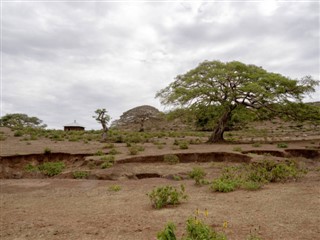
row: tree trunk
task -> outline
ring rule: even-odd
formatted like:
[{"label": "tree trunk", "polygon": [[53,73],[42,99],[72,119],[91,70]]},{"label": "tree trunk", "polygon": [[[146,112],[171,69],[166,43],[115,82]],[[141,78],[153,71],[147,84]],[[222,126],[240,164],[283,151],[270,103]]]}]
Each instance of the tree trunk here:
[{"label": "tree trunk", "polygon": [[223,142],[224,140],[223,135],[228,123],[231,118],[231,114],[232,110],[231,109],[227,109],[220,118],[217,124],[217,125],[214,130],[208,141],[208,143],[212,143]]},{"label": "tree trunk", "polygon": [[102,122],[103,131],[102,136],[101,142],[105,142],[107,139],[107,134],[109,129],[108,128],[104,122]]}]

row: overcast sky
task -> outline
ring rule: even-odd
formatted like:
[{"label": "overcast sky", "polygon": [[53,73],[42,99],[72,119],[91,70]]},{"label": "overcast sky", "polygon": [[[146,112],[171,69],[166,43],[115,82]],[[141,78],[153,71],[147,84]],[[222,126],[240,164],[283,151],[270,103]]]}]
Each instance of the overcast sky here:
[{"label": "overcast sky", "polygon": [[[320,79],[319,1],[290,2],[268,1],[268,3],[253,1],[214,2],[150,1],[131,2],[83,1],[2,1],[2,50],[2,87],[1,114],[16,113],[23,113],[40,118],[51,128],[62,129],[63,125],[76,120],[88,129],[100,129],[92,116],[97,108],[106,108],[115,121],[123,112],[140,105],[147,104],[165,110],[154,97],[157,91],[167,86],[178,74],[182,74],[195,67],[204,60],[239,61],[260,66],[269,71],[277,72],[292,78],[300,78],[306,75],[311,75],[316,79]],[[320,101],[320,89],[315,93],[310,101]]]}]

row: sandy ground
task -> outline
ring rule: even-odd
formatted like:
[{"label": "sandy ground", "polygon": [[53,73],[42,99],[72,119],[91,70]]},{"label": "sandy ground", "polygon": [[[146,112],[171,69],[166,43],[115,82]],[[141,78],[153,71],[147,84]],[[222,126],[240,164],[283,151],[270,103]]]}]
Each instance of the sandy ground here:
[{"label": "sandy ground", "polygon": [[[172,221],[177,224],[179,235],[184,231],[186,219],[190,216],[194,216],[194,211],[198,208],[203,211],[207,207],[209,215],[205,222],[221,232],[224,220],[230,222],[225,232],[229,239],[245,239],[252,232],[264,239],[313,240],[318,239],[320,232],[320,184],[320,173],[312,170],[305,178],[297,182],[271,184],[267,185],[261,190],[252,192],[243,190],[227,193],[212,193],[207,186],[197,187],[192,180],[176,181],[158,178],[150,179],[117,181],[41,179],[1,180],[1,239],[107,239],[114,240],[155,239],[157,232],[161,230],[167,221]],[[178,185],[184,183],[190,199],[178,206],[157,210],[153,209],[146,193],[151,191],[155,186],[166,185]],[[108,191],[109,187],[115,185],[121,186],[121,190],[117,192]]]},{"label": "sandy ground", "polygon": [[[167,221],[173,221],[177,226],[177,233],[181,237],[185,229],[185,223],[188,218],[194,216],[197,208],[203,213],[204,209],[208,209],[209,216],[203,220],[218,231],[225,231],[229,240],[244,240],[252,233],[264,240],[315,240],[320,238],[320,160],[309,160],[299,159],[306,163],[310,170],[305,177],[296,182],[269,184],[257,191],[238,190],[230,193],[217,193],[211,192],[208,186],[197,187],[192,180],[175,181],[163,178],[151,178],[136,180],[125,179],[112,181],[104,180],[48,179],[0,179],[0,240],[19,239],[71,239],[144,240],[151,240],[156,239],[157,232],[163,229]],[[44,148],[48,146],[55,152],[84,153],[93,153],[103,148],[103,144],[97,142],[88,144],[69,142],[61,142],[55,143],[46,139],[34,141],[29,145],[17,138],[9,138],[1,144],[1,156],[35,153],[42,153]],[[178,206],[165,208],[160,210],[153,209],[147,195],[154,187],[169,185],[177,186],[184,183],[189,199]],[[123,166],[126,170],[150,172],[158,171],[174,173],[186,172],[199,163],[181,163],[175,166],[159,164],[136,164],[130,163]],[[235,146],[247,150],[253,149],[278,150],[275,144],[261,144],[260,148],[255,148],[250,144],[227,144],[209,145],[190,145],[188,149],[182,152],[208,152],[215,151],[233,152]],[[163,149],[159,149],[151,143],[144,144],[146,149],[141,155],[146,155],[181,152],[179,149],[172,149],[172,139],[166,139],[167,143]],[[236,163],[201,163],[207,172],[210,179],[218,175],[222,167]],[[298,142],[288,142],[289,147],[303,149],[307,146],[319,146],[320,141],[317,139]],[[124,144],[120,144],[115,147],[123,153],[117,155],[117,159],[130,157]],[[114,185],[122,186],[118,193],[107,189]],[[228,221],[228,228],[223,230],[222,225],[224,221]]]}]

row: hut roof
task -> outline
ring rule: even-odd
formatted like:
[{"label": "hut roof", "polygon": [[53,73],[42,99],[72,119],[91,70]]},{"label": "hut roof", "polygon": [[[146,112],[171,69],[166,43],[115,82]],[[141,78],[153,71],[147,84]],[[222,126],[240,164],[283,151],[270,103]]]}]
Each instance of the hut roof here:
[{"label": "hut roof", "polygon": [[76,120],[74,120],[74,122],[64,125],[64,127],[84,127],[82,125],[76,122]]}]

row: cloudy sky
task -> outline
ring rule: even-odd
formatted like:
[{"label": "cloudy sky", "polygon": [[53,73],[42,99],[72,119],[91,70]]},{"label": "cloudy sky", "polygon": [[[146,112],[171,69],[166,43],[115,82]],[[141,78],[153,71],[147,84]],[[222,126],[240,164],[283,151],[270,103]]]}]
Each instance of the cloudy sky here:
[{"label": "cloudy sky", "polygon": [[[320,40],[319,35],[320,21],[318,1],[287,2],[275,1],[262,2],[256,1],[126,1],[25,1],[3,0],[1,12],[2,62],[1,114],[16,113],[23,113],[40,118],[51,128],[61,129],[63,125],[76,119],[88,129],[100,129],[92,116],[97,108],[106,108],[115,121],[123,112],[137,106],[147,104],[165,110],[154,97],[156,92],[171,83],[178,74],[182,74],[195,67],[203,60],[240,61],[261,66],[269,71],[277,72],[292,78],[300,78],[306,75],[311,75],[316,79],[320,79]],[[311,100],[308,96],[307,100],[320,101],[320,88]]]}]

